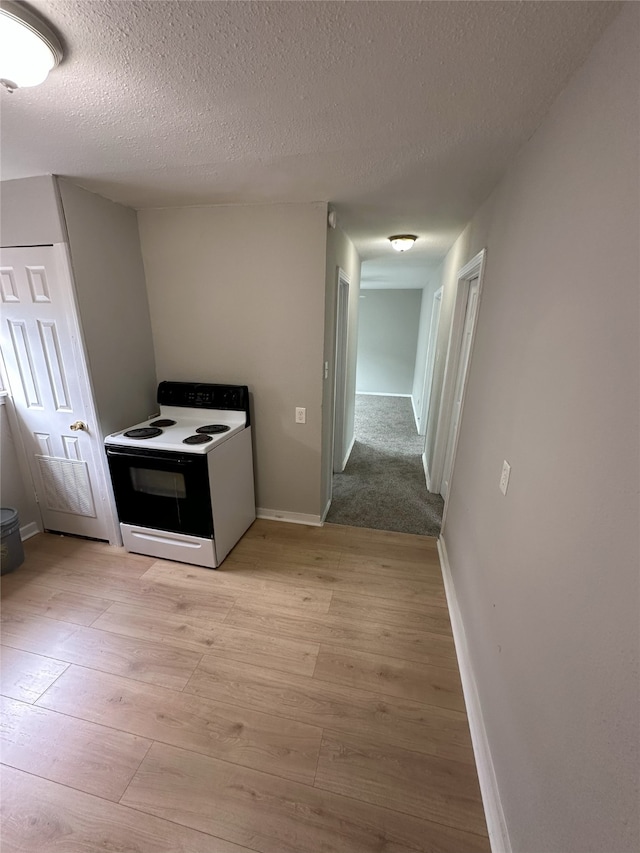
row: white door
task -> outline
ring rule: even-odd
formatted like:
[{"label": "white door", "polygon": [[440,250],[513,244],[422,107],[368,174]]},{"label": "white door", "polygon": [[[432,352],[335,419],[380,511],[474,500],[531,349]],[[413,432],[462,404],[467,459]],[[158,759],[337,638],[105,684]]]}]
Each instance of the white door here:
[{"label": "white door", "polygon": [[113,541],[115,527],[108,495],[104,494],[104,469],[98,455],[102,452],[102,438],[93,414],[89,384],[79,333],[65,246],[57,245],[2,249],[0,255],[0,283],[2,310],[0,341],[17,419],[45,529]]},{"label": "white door", "polygon": [[349,281],[344,272],[340,268],[338,275],[336,334],[335,379],[333,472],[340,473],[345,469],[345,435],[346,393],[347,353],[348,327],[349,288]]},{"label": "white door", "polygon": [[428,344],[424,382],[422,397],[422,404],[420,420],[420,426],[418,431],[420,435],[426,435],[427,424],[435,364],[435,358],[442,300],[443,289],[441,286],[436,292],[433,297]]},{"label": "white door", "polygon": [[446,499],[448,495],[456,445],[461,416],[463,396],[470,359],[478,305],[479,287],[479,277],[470,281],[458,365],[452,408],[451,419],[444,464],[441,491],[442,497]]}]

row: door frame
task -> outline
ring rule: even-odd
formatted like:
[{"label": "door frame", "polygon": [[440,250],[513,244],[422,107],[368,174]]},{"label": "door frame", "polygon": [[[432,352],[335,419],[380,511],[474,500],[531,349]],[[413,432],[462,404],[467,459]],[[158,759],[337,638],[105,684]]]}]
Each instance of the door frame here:
[{"label": "door frame", "polygon": [[[449,441],[453,441],[452,464],[452,472],[454,471],[460,425],[462,420],[469,371],[473,355],[478,315],[481,303],[487,250],[483,249],[458,271],[454,306],[444,371],[444,376],[437,423],[432,469],[430,479],[430,492],[440,493],[444,468],[445,458]],[[460,416],[455,435],[451,435],[453,403],[457,379],[463,332],[465,321],[470,282],[478,277],[478,288],[477,309],[472,331],[470,354],[466,373],[463,379]],[[445,500],[441,530],[443,530],[451,491],[450,485],[447,499]]]},{"label": "door frame", "polygon": [[[422,395],[422,401],[419,434],[425,436],[427,431],[428,416],[433,382],[438,333],[443,293],[443,285],[433,293],[427,350]],[[436,307],[438,303],[437,313]]]},{"label": "door frame", "polygon": [[349,317],[350,278],[342,268],[338,266],[337,273],[336,304],[336,332],[335,349],[333,443],[332,452],[332,473],[341,473],[344,469],[346,464],[345,451],[345,422],[346,410],[348,338]]},{"label": "door frame", "polygon": [[452,411],[450,427],[443,458],[443,469],[440,493],[445,500],[449,495],[458,431],[460,426],[462,413],[462,401],[472,354],[473,337],[479,306],[479,277],[474,277],[469,282],[465,315],[461,344],[452,400]]},{"label": "door frame", "polygon": [[80,320],[80,313],[73,270],[70,248],[67,243],[54,244],[54,248],[59,252],[62,259],[61,268],[65,273],[65,283],[68,290],[68,298],[72,308],[70,312],[69,321],[76,358],[76,364],[80,378],[80,394],[87,415],[91,420],[100,439],[99,444],[92,444],[91,449],[95,471],[98,476],[96,501],[102,504],[109,544],[122,547],[122,537],[108,463],[104,446],[104,438],[96,406],[92,378],[89,371],[87,352]]}]

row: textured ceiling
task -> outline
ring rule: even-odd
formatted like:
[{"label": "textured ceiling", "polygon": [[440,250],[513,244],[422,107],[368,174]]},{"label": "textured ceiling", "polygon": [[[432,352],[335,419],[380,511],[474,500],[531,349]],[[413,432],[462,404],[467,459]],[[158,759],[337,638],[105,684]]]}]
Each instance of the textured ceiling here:
[{"label": "textured ceiling", "polygon": [[1,92],[2,179],[53,173],[68,176],[87,188],[135,208],[181,205],[327,201],[336,209],[340,226],[351,236],[364,259],[389,258],[388,234],[408,231],[420,237],[405,268],[437,262],[487,195],[618,8],[612,2],[516,2],[313,2],[147,0],[40,0],[30,3],[62,37],[66,59],[40,88]]}]

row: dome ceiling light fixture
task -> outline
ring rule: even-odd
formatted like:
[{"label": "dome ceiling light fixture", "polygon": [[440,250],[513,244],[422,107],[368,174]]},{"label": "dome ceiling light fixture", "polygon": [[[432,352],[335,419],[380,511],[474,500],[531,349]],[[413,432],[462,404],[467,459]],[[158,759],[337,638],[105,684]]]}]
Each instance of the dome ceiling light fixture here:
[{"label": "dome ceiling light fixture", "polygon": [[405,252],[411,249],[417,239],[417,235],[403,234],[401,235],[395,235],[388,238],[394,250],[398,252]]},{"label": "dome ceiling light fixture", "polygon": [[63,56],[62,47],[58,38],[42,20],[27,8],[11,0],[3,0],[0,4],[0,84],[11,93],[18,88],[37,86],[45,81],[50,71],[59,64]]}]

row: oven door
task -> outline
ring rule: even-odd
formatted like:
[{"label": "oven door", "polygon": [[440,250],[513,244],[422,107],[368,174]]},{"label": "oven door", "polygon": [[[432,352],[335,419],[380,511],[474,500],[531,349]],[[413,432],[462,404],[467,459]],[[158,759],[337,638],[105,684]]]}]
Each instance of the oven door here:
[{"label": "oven door", "polygon": [[161,530],[213,538],[214,534],[207,459],[207,454],[194,455],[166,452],[134,450],[128,448],[106,447],[107,455],[119,518],[123,523]]}]

